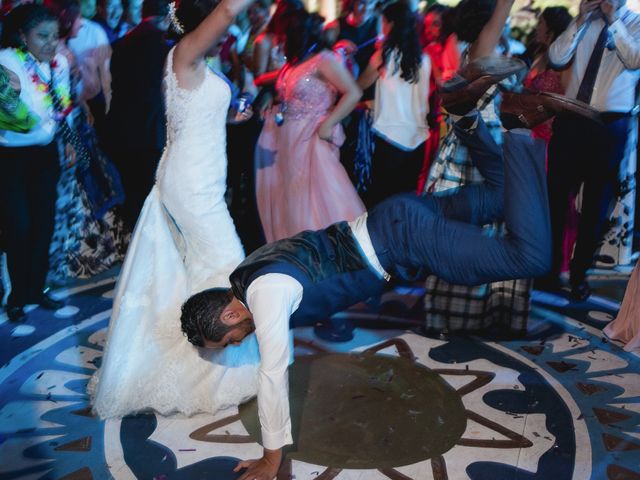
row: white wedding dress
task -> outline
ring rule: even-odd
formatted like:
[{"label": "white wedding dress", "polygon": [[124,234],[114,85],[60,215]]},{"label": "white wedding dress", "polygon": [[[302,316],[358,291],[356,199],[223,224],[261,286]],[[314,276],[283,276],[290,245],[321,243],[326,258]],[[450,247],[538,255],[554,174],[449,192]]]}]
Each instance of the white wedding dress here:
[{"label": "white wedding dress", "polygon": [[226,119],[230,98],[229,86],[208,69],[200,86],[193,91],[179,88],[172,65],[173,53],[172,49],[168,56],[165,75],[167,128],[167,144],[156,175],[156,182],[146,200],[137,223],[117,285],[102,365],[89,384],[94,409],[103,419],[151,409],[163,414],[178,412],[189,415],[200,412],[214,412],[247,400],[256,394],[259,354],[254,334],[237,346],[230,346],[222,351],[198,349],[189,343],[180,328],[181,305],[191,295],[207,288],[229,286],[228,275],[243,259],[243,250],[224,200],[226,185]]}]

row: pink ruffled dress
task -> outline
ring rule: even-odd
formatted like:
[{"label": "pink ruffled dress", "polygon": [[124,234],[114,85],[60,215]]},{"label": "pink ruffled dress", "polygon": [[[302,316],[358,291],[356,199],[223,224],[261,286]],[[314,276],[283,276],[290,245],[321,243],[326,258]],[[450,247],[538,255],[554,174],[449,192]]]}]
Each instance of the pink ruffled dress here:
[{"label": "pink ruffled dress", "polygon": [[285,101],[284,123],[279,127],[273,119],[279,108],[275,107],[268,114],[256,148],[256,193],[259,213],[267,243],[294,235],[304,230],[317,230],[341,220],[352,220],[364,213],[365,208],[339,159],[339,148],[345,139],[342,127],[338,124],[334,129],[332,142],[320,139],[317,132],[320,125],[334,107],[337,95],[336,88],[319,76],[318,66],[331,52],[323,52],[296,66],[286,66],[276,85],[279,95]]}]

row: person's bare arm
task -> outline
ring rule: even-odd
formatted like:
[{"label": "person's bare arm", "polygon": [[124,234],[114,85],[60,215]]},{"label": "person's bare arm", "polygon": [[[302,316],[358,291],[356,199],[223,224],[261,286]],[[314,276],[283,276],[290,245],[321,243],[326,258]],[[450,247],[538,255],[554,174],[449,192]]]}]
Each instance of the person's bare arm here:
[{"label": "person's bare arm", "polygon": [[354,109],[362,95],[362,91],[358,86],[350,73],[336,57],[334,54],[325,54],[319,64],[319,73],[342,94],[339,101],[327,118],[323,121],[318,130],[318,134],[323,140],[331,141],[334,127]]},{"label": "person's bare arm", "polygon": [[254,80],[254,84],[258,87],[263,87],[275,84],[282,69],[269,72],[264,73],[258,77]]},{"label": "person's bare arm", "polygon": [[359,87],[363,90],[365,90],[375,83],[379,76],[379,69],[382,62],[380,48],[374,52],[366,68],[359,77],[357,83]]},{"label": "person's bare arm", "polygon": [[205,68],[204,59],[207,52],[219,39],[226,31],[236,16],[252,3],[252,0],[224,0],[198,25],[196,29],[184,36],[178,43],[175,49],[173,59],[173,68],[180,86],[186,89],[194,89],[202,80]]},{"label": "person's bare arm", "polygon": [[495,9],[490,19],[483,28],[478,37],[471,46],[469,54],[469,62],[476,59],[493,55],[501,36],[507,19],[515,0],[497,0]]},{"label": "person's bare arm", "polygon": [[269,35],[263,34],[259,35],[255,42],[253,54],[253,74],[256,79],[267,71],[269,63],[270,52],[272,45]]}]

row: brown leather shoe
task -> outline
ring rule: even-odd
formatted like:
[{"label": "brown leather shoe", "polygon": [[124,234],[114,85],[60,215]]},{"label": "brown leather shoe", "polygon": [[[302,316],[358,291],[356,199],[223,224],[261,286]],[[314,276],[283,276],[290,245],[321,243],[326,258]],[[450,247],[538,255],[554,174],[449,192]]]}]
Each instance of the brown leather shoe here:
[{"label": "brown leather shoe", "polygon": [[567,114],[572,114],[588,118],[596,122],[600,122],[600,113],[585,103],[556,94],[544,92],[535,94],[531,93],[518,93],[504,92],[500,108],[500,115],[502,124],[505,129],[524,128],[530,129],[560,113]]},{"label": "brown leather shoe", "polygon": [[442,104],[448,112],[458,115],[463,115],[472,110],[485,92],[493,85],[510,76],[518,73],[526,69],[526,65],[522,60],[505,57],[483,57],[470,63],[465,67],[452,79],[444,84],[441,90]]}]

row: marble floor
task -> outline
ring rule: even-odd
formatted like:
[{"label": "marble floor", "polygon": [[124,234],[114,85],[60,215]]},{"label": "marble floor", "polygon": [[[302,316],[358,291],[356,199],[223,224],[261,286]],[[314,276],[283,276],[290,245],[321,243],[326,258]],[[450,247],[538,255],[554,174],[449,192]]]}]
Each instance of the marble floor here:
[{"label": "marble floor", "polygon": [[[382,322],[376,311],[359,312],[354,339],[346,343],[326,343],[316,337],[312,329],[295,330],[296,361],[291,369],[292,410],[298,448],[289,451],[278,478],[287,479],[392,480],[463,479],[640,480],[640,358],[603,337],[600,329],[615,316],[627,277],[604,272],[595,278],[596,293],[588,302],[572,303],[567,298],[536,292],[526,338],[503,340],[467,335],[432,338],[423,334],[419,316],[420,289],[395,292],[407,308]],[[55,313],[34,309],[25,324],[15,325],[0,316],[0,479],[237,479],[232,470],[238,460],[260,456],[261,450],[257,437],[255,404],[209,415],[163,417],[152,413],[103,422],[92,416],[85,389],[90,376],[100,364],[113,296],[114,278],[107,277],[54,292],[68,305]]]}]

